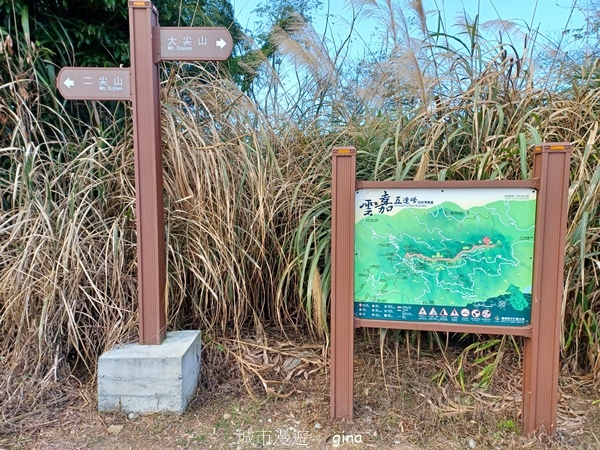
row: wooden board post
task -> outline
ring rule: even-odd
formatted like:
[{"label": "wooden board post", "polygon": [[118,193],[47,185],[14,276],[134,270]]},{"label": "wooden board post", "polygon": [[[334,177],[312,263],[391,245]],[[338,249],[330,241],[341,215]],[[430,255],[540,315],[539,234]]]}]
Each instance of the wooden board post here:
[{"label": "wooden board post", "polygon": [[166,302],[165,298],[166,268],[161,133],[159,77],[159,62],[174,60],[199,61],[221,61],[228,58],[233,48],[233,40],[228,30],[222,27],[159,27],[157,10],[149,0],[128,0],[129,15],[131,68],[96,68],[66,67],[61,69],[57,78],[57,88],[65,99],[80,100],[132,100],[135,168],[138,284],[139,344],[159,345],[166,336]]},{"label": "wooden board post", "polygon": [[331,362],[331,391],[330,414],[332,418],[343,418],[352,419],[353,411],[353,366],[354,326],[353,322],[354,276],[354,246],[347,243],[354,243],[354,227],[356,160],[356,151],[354,147],[337,147],[333,149],[332,212],[332,288],[331,331],[332,335]]},{"label": "wooden board post", "polygon": [[536,146],[534,152],[534,180],[539,179],[534,258],[534,268],[532,302],[532,335],[524,340],[522,403],[522,421],[523,431],[528,434],[540,431],[551,436],[556,433],[558,393],[561,315],[564,283],[563,279],[570,168],[571,145],[566,143],[553,143]]},{"label": "wooden board post", "polygon": [[139,316],[139,343],[156,345],[161,343],[166,334],[165,285],[166,281],[165,264],[165,240],[161,138],[159,78],[159,66],[153,62],[152,35],[158,25],[157,11],[149,1],[129,1],[129,12],[131,59],[136,198]]}]

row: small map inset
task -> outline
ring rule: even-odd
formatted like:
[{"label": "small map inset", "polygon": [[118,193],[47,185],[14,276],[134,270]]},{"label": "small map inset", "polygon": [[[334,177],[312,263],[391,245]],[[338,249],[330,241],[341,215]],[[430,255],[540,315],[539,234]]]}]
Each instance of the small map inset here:
[{"label": "small map inset", "polygon": [[474,188],[418,189],[396,189],[358,190],[356,196],[355,255],[355,314],[361,318],[409,321],[429,321],[468,324],[523,326],[530,323],[531,295],[536,203],[536,191],[528,188]]}]

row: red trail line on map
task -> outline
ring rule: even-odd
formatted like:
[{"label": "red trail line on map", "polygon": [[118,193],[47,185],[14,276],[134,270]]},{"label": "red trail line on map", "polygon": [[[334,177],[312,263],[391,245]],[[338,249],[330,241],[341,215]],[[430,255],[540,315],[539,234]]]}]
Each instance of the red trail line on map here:
[{"label": "red trail line on map", "polygon": [[479,249],[492,248],[497,246],[499,244],[485,244],[481,245],[475,245],[469,249],[460,251],[455,257],[451,258],[443,258],[429,257],[422,254],[416,253],[406,253],[404,258],[418,258],[430,261],[431,262],[436,262],[440,261],[449,262],[454,262],[458,261],[463,254],[472,253]]}]

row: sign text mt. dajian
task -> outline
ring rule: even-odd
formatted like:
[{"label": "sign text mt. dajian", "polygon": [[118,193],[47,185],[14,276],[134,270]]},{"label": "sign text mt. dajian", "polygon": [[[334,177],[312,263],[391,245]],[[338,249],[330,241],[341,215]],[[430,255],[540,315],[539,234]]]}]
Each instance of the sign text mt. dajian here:
[{"label": "sign text mt. dajian", "polygon": [[233,47],[233,40],[231,35],[227,29],[223,27],[160,27],[158,33],[160,42],[159,47],[155,53],[159,61],[167,61],[171,60],[184,61],[219,61],[226,60],[231,54]]}]

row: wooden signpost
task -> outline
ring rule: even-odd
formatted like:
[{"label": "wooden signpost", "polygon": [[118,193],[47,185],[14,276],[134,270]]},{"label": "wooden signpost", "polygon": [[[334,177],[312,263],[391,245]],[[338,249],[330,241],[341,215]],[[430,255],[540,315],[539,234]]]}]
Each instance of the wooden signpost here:
[{"label": "wooden signpost", "polygon": [[165,239],[159,84],[159,62],[170,60],[203,61],[222,61],[230,56],[233,46],[232,37],[226,28],[171,27],[159,28],[157,11],[150,1],[129,0],[129,11],[131,68],[96,68],[68,67],[61,70],[57,79],[57,88],[65,99],[84,100],[131,100],[133,112],[137,230],[139,344],[159,345],[166,336],[165,283]]},{"label": "wooden signpost", "polygon": [[332,212],[332,288],[331,417],[353,419],[353,337],[355,328],[366,327],[522,336],[524,340],[522,419],[523,431],[530,434],[540,430],[552,436],[556,431],[562,295],[571,145],[565,142],[535,146],[533,179],[521,181],[372,182],[356,180],[356,150],[352,147],[338,147],[333,149]]}]

